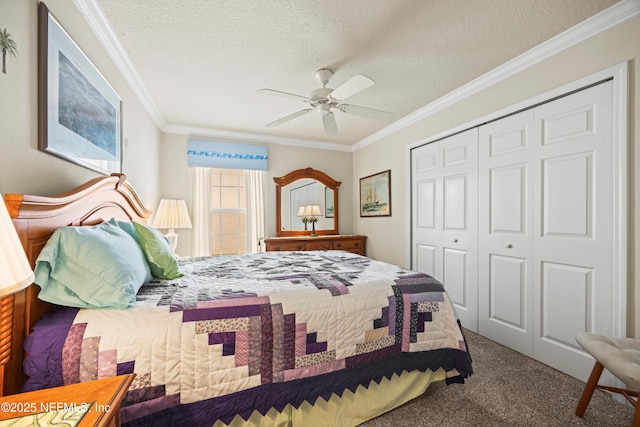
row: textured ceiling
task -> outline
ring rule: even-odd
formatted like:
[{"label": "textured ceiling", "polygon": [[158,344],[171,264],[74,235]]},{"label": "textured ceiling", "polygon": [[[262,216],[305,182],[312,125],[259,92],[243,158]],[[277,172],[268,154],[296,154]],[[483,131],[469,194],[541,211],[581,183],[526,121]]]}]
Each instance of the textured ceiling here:
[{"label": "textured ceiling", "polygon": [[299,100],[256,93],[262,87],[307,96],[320,85],[314,74],[318,68],[330,68],[335,72],[327,87],[335,88],[357,74],[363,74],[375,81],[375,85],[349,98],[348,103],[393,112],[398,120],[614,4],[616,0],[260,0],[97,0],[98,4],[167,125],[346,144],[353,144],[388,125],[383,122],[335,111],[339,135],[331,138],[326,137],[319,112],[311,112],[272,129],[265,124],[309,106]]}]

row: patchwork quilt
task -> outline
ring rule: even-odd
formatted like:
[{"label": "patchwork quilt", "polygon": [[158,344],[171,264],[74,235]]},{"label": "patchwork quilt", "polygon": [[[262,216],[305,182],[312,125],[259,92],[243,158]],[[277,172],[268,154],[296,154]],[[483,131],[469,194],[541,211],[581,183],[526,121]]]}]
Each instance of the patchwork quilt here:
[{"label": "patchwork quilt", "polygon": [[273,407],[280,411],[288,404],[296,406],[348,390],[406,371],[444,368],[448,382],[460,382],[472,373],[471,360],[454,309],[442,285],[432,277],[340,250],[309,252],[271,252],[249,255],[179,259],[182,278],[145,284],[138,293],[136,306],[128,309],[88,309],[62,308],[39,323],[24,343],[28,356],[23,366],[29,378],[23,391],[93,380],[128,373],[138,374],[122,405],[122,423],[127,426],[158,425],[211,425],[218,419],[228,424],[237,414],[247,419],[255,409],[263,414]]}]

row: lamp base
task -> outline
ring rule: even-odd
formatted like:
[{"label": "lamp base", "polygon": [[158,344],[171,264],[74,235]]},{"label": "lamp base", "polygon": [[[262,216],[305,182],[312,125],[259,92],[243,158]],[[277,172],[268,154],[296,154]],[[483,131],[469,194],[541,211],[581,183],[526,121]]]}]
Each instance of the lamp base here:
[{"label": "lamp base", "polygon": [[177,246],[178,239],[178,235],[175,233],[174,229],[169,229],[166,235],[164,236],[167,238],[169,245],[174,253],[175,253]]}]

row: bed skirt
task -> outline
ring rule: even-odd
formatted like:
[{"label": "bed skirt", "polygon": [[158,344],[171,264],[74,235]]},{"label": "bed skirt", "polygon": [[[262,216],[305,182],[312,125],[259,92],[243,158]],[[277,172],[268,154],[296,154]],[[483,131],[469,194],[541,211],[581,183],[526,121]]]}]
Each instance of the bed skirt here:
[{"label": "bed skirt", "polygon": [[374,381],[370,383],[368,389],[360,385],[355,394],[348,390],[343,393],[342,397],[333,394],[328,402],[320,397],[313,406],[305,402],[297,409],[288,404],[282,412],[272,409],[263,416],[256,411],[246,421],[237,415],[229,425],[217,421],[213,427],[260,427],[264,426],[285,427],[295,426],[314,427],[325,427],[329,424],[333,427],[345,427],[356,426],[398,407],[424,393],[431,383],[445,380],[446,374],[442,368],[435,372],[405,371],[399,376],[394,374],[391,380],[384,378],[379,384]]}]

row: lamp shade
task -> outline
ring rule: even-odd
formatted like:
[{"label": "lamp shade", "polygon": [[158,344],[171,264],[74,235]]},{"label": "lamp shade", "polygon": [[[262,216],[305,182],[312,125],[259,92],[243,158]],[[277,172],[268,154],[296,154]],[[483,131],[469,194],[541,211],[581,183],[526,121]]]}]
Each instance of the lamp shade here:
[{"label": "lamp shade", "polygon": [[307,205],[305,208],[305,214],[308,216],[321,216],[322,212],[319,205],[315,204],[313,205]]},{"label": "lamp shade", "polygon": [[305,207],[304,205],[299,207],[297,213],[297,217],[304,217],[305,215]]},{"label": "lamp shade", "polygon": [[166,199],[161,199],[157,212],[153,221],[152,226],[159,229],[169,229],[192,228],[192,226],[186,204],[184,200]]},{"label": "lamp shade", "polygon": [[30,266],[24,250],[21,244],[15,228],[3,200],[0,200],[0,297],[4,297],[15,293],[29,286],[34,281],[34,274]]}]

